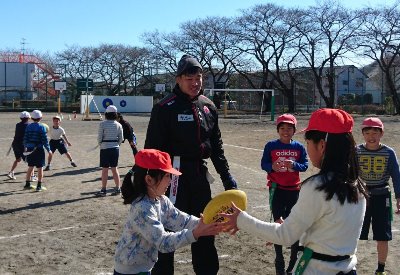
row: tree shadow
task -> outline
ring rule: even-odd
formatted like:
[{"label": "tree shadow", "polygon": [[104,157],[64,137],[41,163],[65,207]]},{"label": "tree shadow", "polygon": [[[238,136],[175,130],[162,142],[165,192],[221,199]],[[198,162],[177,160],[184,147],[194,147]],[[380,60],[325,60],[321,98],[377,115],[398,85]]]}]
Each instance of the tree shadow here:
[{"label": "tree shadow", "polygon": [[68,170],[69,171],[56,172],[50,175],[46,175],[46,177],[50,177],[65,176],[70,176],[84,174],[99,171],[101,170],[101,168],[96,166],[97,167],[84,168],[80,169]]},{"label": "tree shadow", "polygon": [[0,215],[3,215],[22,211],[29,210],[37,209],[47,207],[57,206],[76,202],[88,199],[96,198],[98,197],[93,196],[89,196],[87,197],[83,197],[74,199],[64,200],[57,200],[52,202],[48,202],[44,203],[40,202],[26,205],[27,206],[12,209],[0,210]]}]

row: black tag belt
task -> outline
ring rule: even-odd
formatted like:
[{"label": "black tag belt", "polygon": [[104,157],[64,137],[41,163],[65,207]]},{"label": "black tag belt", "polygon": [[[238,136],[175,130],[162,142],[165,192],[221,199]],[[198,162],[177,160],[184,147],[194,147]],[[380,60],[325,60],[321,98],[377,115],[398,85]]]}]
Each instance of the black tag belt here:
[{"label": "black tag belt", "polygon": [[[348,255],[338,256],[334,256],[320,253],[312,251],[312,258],[318,260],[330,262],[335,262],[345,260],[350,258],[350,256]],[[298,250],[301,251],[305,250],[303,246],[299,246]]]}]

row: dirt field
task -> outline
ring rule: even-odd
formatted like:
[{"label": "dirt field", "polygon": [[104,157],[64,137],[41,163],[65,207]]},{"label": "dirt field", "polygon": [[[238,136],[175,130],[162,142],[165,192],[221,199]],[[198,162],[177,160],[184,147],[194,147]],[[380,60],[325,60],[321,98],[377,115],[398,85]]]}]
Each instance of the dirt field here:
[{"label": "dirt field", "polygon": [[[70,167],[67,157],[55,153],[52,164],[52,170],[45,172],[44,184],[49,190],[40,193],[23,190],[26,164],[22,163],[16,169],[17,180],[8,180],[7,174],[14,159],[12,152],[7,158],[6,153],[11,143],[14,132],[15,124],[19,121],[17,113],[0,113],[1,130],[0,135],[0,226],[0,274],[112,274],[114,250],[125,222],[128,206],[123,206],[121,198],[109,196],[100,199],[94,196],[100,187],[99,150],[87,152],[96,145],[96,138],[99,121],[67,120],[65,114],[62,124],[72,145],[69,149],[78,166],[77,168]],[[237,180],[240,188],[247,193],[249,205],[248,212],[264,220],[269,220],[268,198],[265,183],[266,174],[260,168],[260,159],[266,141],[277,137],[275,125],[265,116],[261,122],[257,117],[245,119],[241,118],[221,118],[220,123],[226,154],[232,173]],[[240,231],[236,237],[224,235],[217,237],[217,243],[220,259],[220,275],[240,274],[274,274],[274,254],[273,247],[266,247],[264,242]],[[375,241],[359,242],[358,253],[358,274],[373,274],[377,264]],[[388,274],[400,274],[394,255],[400,256],[400,216],[396,216],[393,225],[394,239],[390,244],[390,250],[386,268]],[[400,133],[400,117],[382,117],[386,131],[383,142],[394,148],[400,155],[400,146],[398,137]],[[138,139],[138,147],[142,148],[149,118],[148,115],[126,115],[126,119],[134,126]],[[189,247],[177,250],[175,269],[177,274],[193,274]],[[129,144],[122,144],[119,169],[122,178],[134,163]],[[222,184],[213,167],[210,163],[210,170],[216,180],[212,186],[213,195],[223,191]],[[362,118],[356,117],[355,137],[357,142],[362,142],[359,128]],[[300,128],[305,128],[308,116],[298,116]],[[310,167],[306,173],[300,174],[304,178],[318,171],[314,168]],[[44,122],[51,125],[50,117],[54,114],[44,113]],[[113,187],[113,182],[110,176],[109,187]],[[295,138],[303,142],[302,135]]]}]

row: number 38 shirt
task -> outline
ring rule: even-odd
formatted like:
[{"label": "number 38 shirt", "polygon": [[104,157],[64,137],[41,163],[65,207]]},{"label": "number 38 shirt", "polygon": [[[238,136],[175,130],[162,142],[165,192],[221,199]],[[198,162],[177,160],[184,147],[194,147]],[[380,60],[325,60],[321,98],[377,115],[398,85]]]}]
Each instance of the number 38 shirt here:
[{"label": "number 38 shirt", "polygon": [[372,196],[375,192],[379,192],[383,189],[388,190],[389,180],[390,176],[392,179],[393,185],[396,197],[400,196],[400,175],[399,166],[396,155],[393,149],[383,144],[381,146],[378,150],[369,150],[362,144],[357,146],[357,151],[359,163],[360,171],[360,176],[365,182]]}]

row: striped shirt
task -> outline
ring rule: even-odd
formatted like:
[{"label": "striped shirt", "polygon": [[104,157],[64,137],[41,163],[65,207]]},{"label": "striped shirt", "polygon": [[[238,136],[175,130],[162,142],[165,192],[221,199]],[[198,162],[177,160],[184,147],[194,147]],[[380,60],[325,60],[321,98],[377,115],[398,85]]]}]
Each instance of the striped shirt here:
[{"label": "striped shirt", "polygon": [[43,146],[49,153],[50,149],[45,128],[42,124],[36,122],[29,124],[26,128],[23,141],[25,147],[29,149],[32,149],[36,147],[41,147]]},{"label": "striped shirt", "polygon": [[381,146],[378,150],[368,150],[363,143],[357,146],[357,151],[360,170],[360,176],[362,180],[364,180],[369,190],[374,190],[374,189],[383,187],[384,188],[388,186],[390,177],[392,178],[393,185],[396,196],[396,198],[400,198],[400,175],[399,166],[396,155],[393,149],[383,144]]},{"label": "striped shirt", "polygon": [[120,147],[118,146],[122,143],[123,137],[123,130],[121,124],[114,120],[106,120],[102,122],[101,122],[99,126],[98,135],[98,142],[100,145],[100,149],[106,149]]}]

